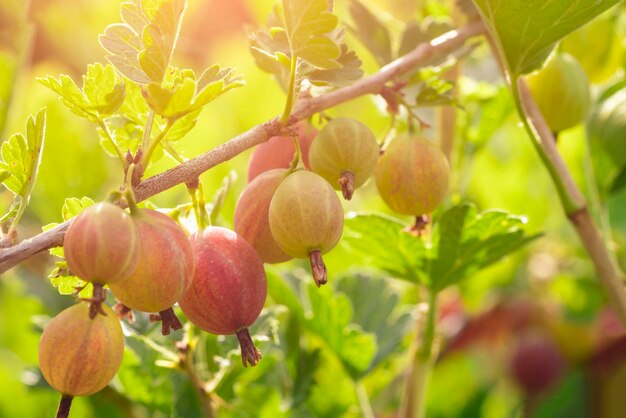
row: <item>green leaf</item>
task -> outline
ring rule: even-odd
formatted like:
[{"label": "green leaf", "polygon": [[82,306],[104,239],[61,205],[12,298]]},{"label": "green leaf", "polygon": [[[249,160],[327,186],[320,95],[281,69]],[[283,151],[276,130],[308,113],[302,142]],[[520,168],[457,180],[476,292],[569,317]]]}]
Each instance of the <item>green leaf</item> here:
[{"label": "green leaf", "polygon": [[282,87],[286,89],[289,76],[290,65],[286,65],[285,58],[290,61],[291,52],[289,44],[289,40],[285,31],[282,27],[284,24],[282,20],[279,16],[279,11],[275,8],[274,12],[269,15],[266,27],[271,28],[267,31],[261,30],[250,31],[249,36],[251,52],[256,63],[262,70],[275,75]]},{"label": "green leaf", "polygon": [[208,68],[200,77],[197,83],[197,92],[194,101],[194,107],[197,108],[204,106],[227,91],[245,85],[242,76],[236,74],[236,70],[230,67],[221,68],[217,64]]},{"label": "green leaf", "polygon": [[553,49],[558,41],[620,1],[618,0],[507,0],[474,0],[484,20],[497,42],[509,71],[513,78],[539,68]]},{"label": "green leaf", "polygon": [[78,289],[82,289],[77,296],[87,298],[92,296],[92,288],[88,282],[82,280],[76,276],[70,274],[67,265],[66,261],[55,261],[55,266],[48,276],[52,285],[54,286],[61,295],[75,295]]},{"label": "green leaf", "polygon": [[72,112],[81,117],[94,122],[100,121],[105,117],[110,115],[117,111],[124,102],[126,92],[124,82],[119,79],[112,65],[103,66],[97,63],[88,66],[87,72],[83,77],[83,88],[79,88],[69,76],[63,74],[57,79],[51,76],[37,79],[41,84],[51,89],[61,96],[61,100]]},{"label": "green leaf", "polygon": [[[105,57],[118,71],[130,80],[136,83],[143,84],[150,83],[150,79],[140,66],[138,57],[140,52],[143,48],[141,39],[135,30],[127,24],[118,24],[110,24],[99,38],[101,46],[111,54]],[[124,3],[124,7],[131,9],[137,6],[131,3]],[[134,9],[133,13],[139,15],[139,11]]]},{"label": "green leaf", "polygon": [[377,351],[376,335],[363,332],[360,327],[352,322],[352,308],[350,300],[347,295],[340,293],[333,294],[331,288],[317,289],[313,283],[309,282],[307,294],[310,310],[305,312],[306,326],[320,336],[326,345],[336,354],[352,377],[356,378],[368,369]]},{"label": "green leaf", "polygon": [[415,99],[415,107],[430,107],[455,104],[455,99],[453,90],[454,88],[454,84],[448,81],[441,79],[433,79],[422,83],[419,87],[418,93]]},{"label": "green leaf", "polygon": [[300,57],[315,67],[326,69],[339,68],[340,64],[337,61],[341,53],[340,47],[329,37],[329,33],[334,30],[338,22],[337,17],[330,12],[327,0],[281,0],[283,9],[286,32],[289,42],[292,57]]},{"label": "green leaf", "polygon": [[163,139],[163,142],[169,142],[167,143],[175,142],[181,139],[189,133],[196,125],[198,116],[199,116],[201,109],[197,109],[197,110],[187,114],[185,116],[178,118],[169,131]]},{"label": "green leaf", "polygon": [[343,29],[336,28],[337,18],[328,11],[328,4],[326,0],[309,2],[301,0],[286,0],[282,2],[286,13],[282,13],[278,8],[270,15],[267,24],[268,29],[251,31],[249,36],[252,54],[258,66],[263,70],[275,75],[281,86],[286,90],[289,80],[292,57],[300,58],[297,69],[297,78],[300,81],[307,78],[313,85],[341,87],[349,84],[363,75],[360,69],[361,62],[354,52],[350,50],[343,40],[345,34]]},{"label": "green leaf", "polygon": [[357,274],[339,278],[335,283],[337,290],[348,296],[353,307],[353,322],[359,324],[365,332],[374,334],[378,343],[375,357],[362,375],[369,373],[380,363],[394,353],[403,352],[402,340],[413,325],[413,320],[409,309],[400,309],[400,293],[390,285],[389,280],[362,274]]},{"label": "green leaf", "polygon": [[[172,57],[173,51],[177,40],[184,11],[186,7],[186,0],[173,0],[163,2],[154,13],[150,12],[146,13],[149,17],[151,23],[143,29],[142,39],[143,49],[139,54],[139,65],[153,82],[161,83]],[[147,10],[144,6],[144,12]]]},{"label": "green leaf", "polygon": [[[558,385],[547,393],[546,396],[540,398],[529,417],[530,418],[546,418],[557,417],[580,418],[587,418],[589,415],[588,411],[592,408],[593,390],[589,385],[589,381],[581,369],[575,369],[560,380]],[[620,416],[623,411],[612,411],[615,415],[610,414],[607,416]]]},{"label": "green leaf", "polygon": [[108,155],[115,157],[118,155],[114,146],[109,139],[109,134],[114,139],[115,143],[119,149],[124,151],[129,150],[134,154],[138,148],[143,134],[143,126],[139,126],[131,120],[123,116],[116,115],[104,121],[107,131],[98,126],[97,130],[100,140],[100,144]]},{"label": "green leaf", "polygon": [[347,44],[341,44],[341,56],[336,60],[341,64],[341,68],[331,69],[318,69],[313,67],[302,76],[310,80],[312,84],[319,86],[324,86],[329,85],[339,87],[349,85],[362,77],[363,73],[360,67],[362,63],[354,51],[348,49]]},{"label": "green leaf", "polygon": [[163,86],[155,83],[149,84],[145,91],[145,98],[150,108],[157,114],[170,119],[176,120],[197,111],[227,91],[244,85],[242,78],[236,75],[234,69],[228,67],[220,70],[219,65],[214,65],[209,68],[197,79],[192,70],[182,70],[175,68],[170,68],[171,80],[166,80]]},{"label": "green leaf", "polygon": [[90,108],[97,112],[101,116],[107,116],[112,114],[117,111],[124,101],[125,95],[125,84],[117,76],[113,66],[109,65],[104,66],[99,63],[89,65],[86,75],[83,76],[83,91],[85,96],[90,104]]},{"label": "green leaf", "polygon": [[348,250],[360,256],[366,264],[383,270],[397,278],[417,283],[426,283],[426,260],[427,250],[422,240],[405,231],[407,225],[401,221],[387,216],[376,214],[359,214],[349,213],[345,221],[342,243],[347,246]]},{"label": "green leaf", "polygon": [[70,77],[62,73],[57,80],[52,76],[48,76],[45,78],[39,78],[38,81],[61,96],[61,102],[69,108],[74,113],[80,117],[90,120],[96,120],[97,116],[89,111],[89,103],[81,90]]},{"label": "green leaf", "polygon": [[62,209],[62,215],[64,222],[78,215],[85,209],[95,203],[93,200],[87,197],[83,197],[79,199],[74,197],[65,199]]},{"label": "green leaf", "polygon": [[155,367],[155,362],[160,358],[156,351],[149,349],[143,345],[132,343],[125,347],[123,363],[118,371],[117,376],[124,390],[124,395],[135,403],[142,405],[148,408],[152,411],[170,412],[173,407],[173,385],[172,381],[169,377],[170,371],[160,367]]},{"label": "green leaf", "polygon": [[467,278],[473,273],[494,263],[537,238],[540,235],[526,235],[524,230],[525,220],[502,211],[493,210],[478,213],[474,205],[468,204],[461,204],[444,212],[435,227],[433,240],[436,244],[436,257],[432,260],[430,272],[430,280],[431,288],[438,291],[457,283]]},{"label": "green leaf", "polygon": [[111,54],[106,57],[115,67],[118,71],[131,80],[140,84],[156,83],[160,85],[165,77],[180,30],[180,26],[186,5],[186,0],[143,0],[139,8],[139,2],[132,3],[128,2],[122,4],[121,11],[121,17],[124,23],[118,23],[109,25],[99,39],[102,47]]},{"label": "green leaf", "polygon": [[43,149],[46,124],[46,113],[43,108],[34,116],[28,118],[25,136],[20,133],[13,135],[3,143],[0,149],[1,158],[0,170],[4,171],[2,184],[15,195],[14,201],[8,214],[3,217],[3,221],[11,221],[10,229],[16,226],[29,203],[31,194],[36,180]]},{"label": "green leaf", "polygon": [[296,373],[293,384],[291,408],[297,407],[305,402],[311,390],[316,383],[314,377],[314,373],[320,366],[320,360],[321,350],[315,349],[311,351],[301,350],[298,357],[297,362]]},{"label": "green leaf", "polygon": [[[317,335],[325,346],[324,353],[329,353],[339,359],[348,373],[355,379],[364,374],[369,368],[377,352],[377,344],[375,334],[362,330],[353,316],[350,298],[346,294],[336,291],[331,287],[316,288],[311,278],[305,275],[296,276],[292,273],[288,273],[280,277],[270,273],[268,284],[268,292],[274,302],[288,307],[290,313],[295,321],[302,324],[307,333]],[[299,344],[300,335],[295,336],[296,344]],[[299,349],[299,355],[304,355]]]},{"label": "green leaf", "polygon": [[355,35],[372,54],[380,66],[387,64],[392,60],[391,40],[389,32],[386,26],[371,12],[361,3],[356,0],[351,0],[349,10],[355,25],[353,32]]},{"label": "green leaf", "polygon": [[416,237],[405,231],[407,225],[398,220],[386,216],[374,214],[360,215],[349,214],[344,225],[344,235],[342,240],[349,250],[363,258],[364,263],[380,269],[395,277],[417,283],[422,283],[437,291],[466,279],[474,272],[490,265],[535,239],[539,235],[526,235],[524,228],[525,220],[502,211],[487,211],[479,214],[472,204],[461,204],[445,211],[435,225],[431,242],[427,247],[423,237]]}]

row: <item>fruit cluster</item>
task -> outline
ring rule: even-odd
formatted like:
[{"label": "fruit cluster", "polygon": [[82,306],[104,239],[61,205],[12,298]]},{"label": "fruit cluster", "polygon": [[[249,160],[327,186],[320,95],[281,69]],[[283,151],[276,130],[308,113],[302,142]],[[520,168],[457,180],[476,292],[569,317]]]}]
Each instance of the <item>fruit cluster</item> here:
[{"label": "fruit cluster", "polygon": [[302,122],[297,126],[297,142],[287,136],[275,137],[257,148],[250,159],[248,179],[249,183],[237,202],[234,219],[234,229],[251,244],[265,263],[279,263],[293,258],[309,258],[315,283],[319,286],[327,282],[327,272],[321,256],[331,250],[341,238],[343,224],[343,208],[333,188],[340,190],[347,201],[352,198],[355,188],[362,186],[373,174],[380,195],[388,206],[398,213],[420,217],[431,213],[442,201],[446,195],[448,179],[448,163],[442,152],[427,139],[408,134],[397,135],[383,154],[373,133],[361,122],[348,118],[336,118],[328,122],[314,138],[315,131]]},{"label": "fruit cluster", "polygon": [[217,227],[209,227],[188,237],[173,219],[159,212],[131,205],[130,214],[111,203],[99,203],[85,209],[70,225],[64,239],[64,250],[69,269],[80,278],[93,284],[93,297],[88,300],[90,304],[80,303],[65,310],[50,321],[41,338],[39,350],[39,361],[42,372],[49,384],[63,395],[58,416],[67,416],[72,397],[92,394],[106,386],[116,373],[121,363],[124,347],[122,328],[112,309],[105,304],[106,294],[103,285],[108,285],[126,313],[132,310],[154,313],[150,318],[162,320],[162,333],[166,335],[182,327],[171,306],[178,302],[190,321],[202,329],[215,334],[236,334],[241,344],[243,365],[255,365],[261,357],[246,329],[258,318],[266,298],[267,286],[262,261],[250,245],[233,231]]},{"label": "fruit cluster", "polygon": [[327,282],[327,271],[321,256],[337,245],[342,234],[344,214],[336,189],[347,199],[374,174],[381,198],[398,213],[420,217],[433,211],[445,197],[448,178],[448,164],[442,153],[428,140],[408,134],[398,135],[383,154],[373,133],[363,123],[347,118],[335,118],[318,132],[303,121],[295,128],[295,137],[274,137],[254,151],[249,166],[249,183],[238,200],[234,216],[234,231],[216,226],[205,227],[188,237],[173,219],[157,211],[137,208],[129,194],[129,212],[111,203],[99,203],[87,208],[72,222],[65,236],[64,249],[68,267],[72,273],[93,285],[93,297],[67,309],[53,319],[45,330],[40,343],[40,366],[47,381],[67,399],[94,393],[108,384],[120,366],[124,345],[120,322],[105,302],[107,285],[119,302],[117,312],[127,314],[133,310],[151,313],[151,319],[162,321],[162,333],[166,335],[182,327],[172,308],[177,302],[189,321],[207,332],[220,335],[235,334],[240,342],[243,366],[256,365],[262,356],[253,343],[248,329],[259,316],[266,300],[267,284],[263,263],[278,263],[294,258],[310,259],[315,284],[319,286]]}]

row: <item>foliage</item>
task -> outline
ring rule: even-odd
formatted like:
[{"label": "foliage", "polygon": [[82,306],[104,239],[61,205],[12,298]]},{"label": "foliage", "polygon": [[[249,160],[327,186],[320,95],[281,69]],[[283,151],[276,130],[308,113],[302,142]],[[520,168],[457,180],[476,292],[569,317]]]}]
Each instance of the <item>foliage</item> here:
[{"label": "foliage", "polygon": [[539,235],[527,235],[524,230],[525,219],[500,211],[493,210],[479,213],[472,204],[461,204],[444,211],[437,220],[432,235],[432,240],[426,241],[424,236],[415,236],[408,225],[396,219],[375,214],[352,215],[346,222],[346,230],[344,240],[351,249],[366,259],[368,265],[379,267],[395,277],[417,283],[422,283],[437,292],[456,284],[469,277],[475,272],[490,265],[537,238]]},{"label": "foliage", "polygon": [[515,0],[503,3],[499,0],[474,0],[490,29],[495,36],[499,44],[509,71],[513,78],[540,68],[558,41],[568,34],[619,2],[619,0],[603,0],[590,2],[583,0],[551,0],[547,1],[539,0],[526,1],[522,0]]},{"label": "foliage", "polygon": [[9,234],[13,233],[28,205],[35,184],[43,150],[46,122],[46,115],[45,110],[40,110],[36,116],[29,117],[27,124],[26,136],[19,133],[12,136],[3,143],[0,152],[2,159],[0,163],[0,178],[2,183],[15,197],[7,213],[0,217],[0,224],[8,224]]},{"label": "foliage", "polygon": [[[319,112],[307,122],[320,129],[328,118],[351,117],[366,123],[383,144],[387,136],[420,126],[424,135],[443,142],[440,118],[455,105],[455,136],[452,140],[450,198],[432,215],[430,224],[418,231],[414,219],[399,218],[384,206],[370,181],[357,191],[352,202],[342,202],[347,214],[340,245],[324,256],[330,282],[319,289],[313,285],[305,260],[266,267],[269,299],[250,333],[263,358],[255,368],[243,369],[236,337],[211,335],[198,330],[174,307],[185,328],[163,337],[148,314],[135,313],[135,322],[122,321],[126,343],[123,363],[114,381],[96,396],[75,399],[71,417],[201,417],[208,398],[218,417],[364,417],[397,415],[404,398],[406,374],[429,341],[435,341],[425,415],[434,418],[516,416],[523,412],[532,417],[583,416],[592,405],[601,404],[608,416],[621,416],[620,402],[607,400],[623,386],[623,337],[614,317],[604,309],[605,299],[589,261],[558,208],[559,201],[530,146],[524,140],[506,83],[540,67],[563,38],[604,12],[602,19],[621,40],[624,7],[610,9],[618,0],[528,1],[465,0],[458,2],[463,14],[441,2],[378,2],[370,0],[281,0],[272,10],[268,2],[188,2],[184,0],[136,0],[97,4],[85,0],[36,3],[0,0],[0,111],[2,206],[0,260],[13,242],[62,226],[53,220],[69,221],[96,200],[114,199],[149,175],[154,183],[179,164],[192,173],[183,188],[174,187],[140,204],[166,212],[190,233],[205,223],[230,227],[237,197],[245,186],[245,158],[229,158],[249,148],[246,136],[237,139],[226,162],[215,156],[234,143],[223,144],[253,126],[274,117],[283,101],[287,117],[297,101],[304,105],[309,97],[335,97],[368,84],[363,76],[395,68],[394,60],[473,19],[484,19],[511,79],[500,81],[486,42],[479,38],[388,81],[377,96],[359,98]],[[62,247],[51,248],[52,259],[32,258],[0,277],[0,416],[45,416],[55,409],[59,399],[37,370],[37,343],[46,320],[79,298],[90,298],[93,288],[67,270]],[[624,69],[594,85],[596,102],[584,129],[572,128],[559,135],[558,151],[589,199],[589,207],[622,268],[626,268],[626,168],[622,162]],[[554,340],[568,360],[568,374],[549,392],[533,400],[510,380],[507,361],[522,335],[532,332]],[[224,29],[233,14],[250,23],[269,10],[267,24],[248,29],[249,54],[245,54],[246,39],[239,29]],[[213,168],[202,174],[190,157],[211,151]],[[426,333],[417,335],[435,302],[439,307],[426,321]],[[4,136],[27,120],[25,133]],[[267,75],[272,75],[287,94],[269,85]],[[448,71],[460,63],[461,75],[453,78]]]}]

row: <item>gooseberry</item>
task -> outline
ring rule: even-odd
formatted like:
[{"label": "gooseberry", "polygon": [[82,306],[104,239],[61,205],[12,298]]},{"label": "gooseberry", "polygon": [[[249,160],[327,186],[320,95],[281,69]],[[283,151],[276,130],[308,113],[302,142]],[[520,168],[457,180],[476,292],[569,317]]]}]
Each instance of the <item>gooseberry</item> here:
[{"label": "gooseberry", "polygon": [[119,207],[111,203],[101,202],[88,207],[76,217],[70,225],[65,235],[64,242],[64,255],[71,273],[84,280],[94,284],[93,296],[90,313],[91,317],[95,316],[105,298],[102,285],[118,283],[127,278],[135,271],[139,258],[140,246],[137,229],[135,223],[129,214]]},{"label": "gooseberry", "polygon": [[589,118],[588,130],[591,138],[598,141],[615,164],[619,167],[626,165],[626,90],[620,90],[615,93],[599,104]]},{"label": "gooseberry", "polygon": [[590,103],[590,92],[588,78],[580,64],[571,55],[564,53],[556,53],[541,70],[529,76],[528,83],[533,97],[546,122],[552,131],[557,133],[561,131],[572,127],[582,122],[586,116]]},{"label": "gooseberry", "polygon": [[261,358],[261,354],[253,344],[248,328],[253,324],[260,314],[266,299],[267,291],[266,277],[261,258],[245,239],[233,231],[220,227],[208,227],[191,235],[190,240],[193,249],[196,267],[192,282],[179,301],[179,305],[189,320],[200,328],[213,334],[224,335],[235,334],[239,340],[244,367],[256,365]]},{"label": "gooseberry", "polygon": [[288,169],[272,169],[257,176],[243,191],[236,205],[234,216],[234,230],[248,241],[266,263],[279,263],[293,258],[282,250],[275,241],[272,235],[269,223],[269,209],[272,198],[276,189],[288,174]]},{"label": "gooseberry", "polygon": [[270,204],[269,213],[269,223],[272,234],[276,242],[283,251],[293,257],[310,259],[314,280],[318,287],[327,282],[327,272],[321,256],[332,249],[338,242],[342,234],[344,213],[340,201],[331,185],[318,175],[312,172],[304,170],[297,170],[288,176],[277,188]]},{"label": "gooseberry", "polygon": [[373,173],[380,153],[378,144],[374,135],[368,127],[356,120],[348,118],[335,118],[326,124],[311,145],[309,153],[309,158],[312,170],[324,178],[336,189],[341,189],[345,199],[350,200],[355,189],[361,186]]},{"label": "gooseberry", "polygon": [[106,315],[98,315],[93,319],[88,318],[89,306],[84,303],[79,303],[64,310],[47,324],[41,337],[38,356],[40,369],[46,381],[63,396],[60,406],[68,410],[73,397],[90,395],[101,390],[112,380],[120,366],[124,350],[124,339],[121,326],[112,310],[104,304],[101,308]]},{"label": "gooseberry", "polygon": [[162,329],[163,335],[168,335],[171,328],[179,330],[182,326],[171,309],[191,282],[194,269],[194,259],[192,249],[187,237],[175,221],[169,217],[157,211],[148,209],[140,209],[138,213],[131,215],[136,224],[140,243],[139,261],[135,270],[127,279],[110,285],[110,289],[118,300],[130,309],[146,312],[159,312],[162,323]]},{"label": "gooseberry", "polygon": [[386,204],[393,210],[401,214],[417,216],[429,214],[443,201],[447,192],[449,172],[449,167],[446,157],[432,142],[424,138],[404,133],[395,137],[379,160],[375,172],[376,185],[380,195]]}]

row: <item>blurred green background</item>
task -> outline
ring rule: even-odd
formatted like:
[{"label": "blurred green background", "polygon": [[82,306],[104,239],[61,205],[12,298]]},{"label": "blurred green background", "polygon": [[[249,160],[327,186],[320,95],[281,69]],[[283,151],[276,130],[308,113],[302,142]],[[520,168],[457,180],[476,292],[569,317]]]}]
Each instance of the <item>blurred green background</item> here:
[{"label": "blurred green background", "polygon": [[[482,210],[496,208],[527,217],[529,231],[545,233],[529,246],[445,293],[440,323],[443,353],[436,366],[428,398],[428,417],[522,417],[525,396],[509,375],[509,359],[518,341],[530,330],[518,330],[508,308],[518,302],[532,319],[531,331],[555,340],[567,362],[567,373],[551,394],[540,398],[535,417],[585,417],[600,409],[603,417],[622,417],[626,398],[611,393],[626,384],[623,347],[619,347],[610,373],[592,361],[620,330],[606,308],[592,267],[562,211],[554,189],[514,111],[513,104],[487,48],[481,44],[466,61],[461,79],[456,144],[452,158],[453,178],[449,202],[472,201]],[[335,318],[337,327],[362,329],[392,344],[371,372],[357,379],[341,367],[325,342],[290,326],[289,298],[309,300],[305,264],[297,260],[268,268],[270,299],[261,322],[254,327],[265,357],[258,368],[244,371],[230,352],[233,340],[205,336],[208,359],[218,355],[234,362],[216,382],[222,416],[244,417],[313,416],[327,417],[362,416],[370,403],[378,416],[392,417],[402,397],[402,372],[407,366],[418,289],[371,270],[340,245],[325,257],[334,285],[320,292],[322,311]],[[43,225],[60,221],[64,198],[86,196],[99,201],[121,184],[121,173],[115,160],[103,154],[95,127],[74,115],[35,78],[66,73],[78,82],[90,62],[107,62],[97,39],[107,25],[118,21],[119,0],[0,0],[0,142],[24,128],[27,116],[46,106],[48,119],[44,153],[31,203],[19,227],[20,240],[37,234]],[[200,71],[213,63],[236,68],[248,85],[225,94],[203,111],[197,125],[181,144],[189,159],[282,112],[285,95],[272,76],[259,70],[248,50],[247,25],[263,24],[274,3],[268,0],[190,0],[174,64]],[[50,417],[60,396],[47,386],[37,370],[37,343],[45,321],[73,302],[73,298],[59,295],[47,278],[53,259],[40,253],[0,277],[0,417]],[[93,397],[74,400],[73,417],[200,417],[195,393],[182,373],[153,364],[160,357],[138,338],[131,338],[122,369],[110,387]],[[581,125],[561,133],[557,146],[589,200],[591,209],[620,265],[626,267],[626,188],[611,193],[609,186],[619,168],[608,157],[599,140]],[[447,4],[438,1],[380,0],[366,3],[396,33],[408,19],[425,17],[441,19],[450,14]],[[231,227],[235,203],[246,182],[247,152],[208,171],[201,178],[209,197],[218,190],[224,177],[234,170],[238,176],[221,212],[219,224]],[[351,116],[366,123],[380,138],[388,132],[390,120],[378,98],[367,96],[327,111],[330,116]],[[346,211],[376,211],[389,213],[370,180],[344,207]],[[624,80],[623,45],[618,43],[617,66],[609,76],[592,86],[595,99]],[[172,207],[189,201],[184,186],[178,186],[149,200],[159,207]],[[367,75],[379,69],[371,56],[350,34],[347,41],[357,51]],[[165,346],[173,347],[174,340],[155,336],[154,327],[143,321],[125,329],[129,336],[140,329]],[[607,22],[622,40],[626,32],[623,6]],[[176,165],[165,157],[149,169],[148,177]],[[299,346],[296,366],[281,364],[295,344]],[[347,1],[336,0],[336,13],[348,23]],[[373,318],[375,308],[390,305],[388,318]],[[0,192],[0,209],[9,207],[13,195]],[[434,123],[436,111],[425,109],[421,117]],[[217,368],[206,372],[215,377]]]}]

